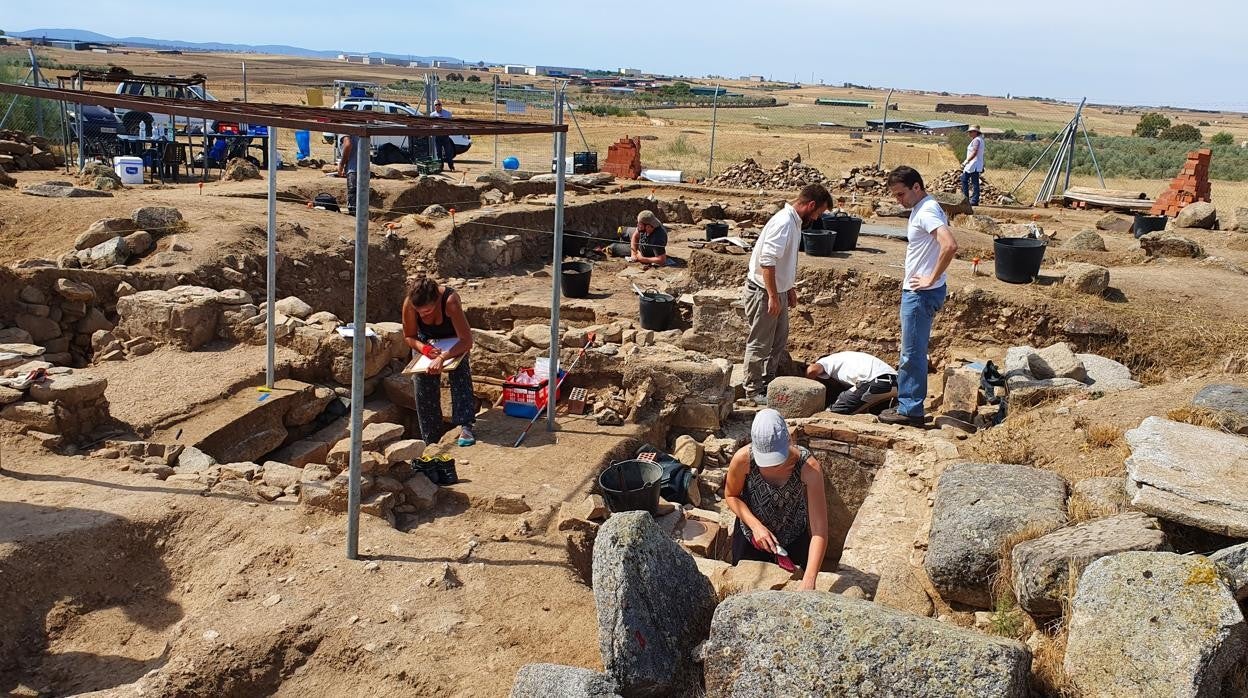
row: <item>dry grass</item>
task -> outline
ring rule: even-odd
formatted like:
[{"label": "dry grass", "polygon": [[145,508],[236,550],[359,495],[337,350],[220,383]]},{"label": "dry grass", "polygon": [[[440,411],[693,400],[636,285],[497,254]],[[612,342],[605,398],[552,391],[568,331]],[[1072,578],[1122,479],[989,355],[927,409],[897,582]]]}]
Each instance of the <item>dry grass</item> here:
[{"label": "dry grass", "polygon": [[1069,501],[1067,509],[1068,523],[1072,525],[1088,521],[1109,517],[1119,513],[1116,508],[1096,504],[1082,497],[1072,496]]},{"label": "dry grass", "polygon": [[1051,632],[1041,631],[1040,639],[1033,652],[1032,665],[1032,675],[1033,689],[1040,695],[1058,698],[1077,698],[1080,694],[1065,672],[1064,661],[1068,636],[1067,625],[1063,622]]},{"label": "dry grass", "polygon": [[1041,537],[1054,530],[1055,526],[1040,524],[1030,524],[1025,528],[1005,538],[998,549],[998,564],[992,580],[991,589],[992,597],[997,601],[996,605],[999,613],[1003,600],[1009,600],[1011,607],[1017,597],[1013,585],[1014,572],[1012,558],[1012,551],[1019,544]]},{"label": "dry grass", "polygon": [[1115,425],[1103,423],[1092,424],[1087,430],[1085,438],[1087,446],[1091,448],[1108,448],[1116,444],[1120,443],[1124,433],[1123,429]]},{"label": "dry grass", "polygon": [[1032,442],[1031,428],[1035,420],[1031,412],[1021,413],[1013,412],[998,427],[985,431],[979,449],[981,456],[992,462],[1008,464],[1034,465],[1037,457],[1037,450]]},{"label": "dry grass", "polygon": [[1169,410],[1167,416],[1170,420],[1218,430],[1230,434],[1236,434],[1236,418],[1232,415],[1204,408],[1189,406],[1185,406]]}]

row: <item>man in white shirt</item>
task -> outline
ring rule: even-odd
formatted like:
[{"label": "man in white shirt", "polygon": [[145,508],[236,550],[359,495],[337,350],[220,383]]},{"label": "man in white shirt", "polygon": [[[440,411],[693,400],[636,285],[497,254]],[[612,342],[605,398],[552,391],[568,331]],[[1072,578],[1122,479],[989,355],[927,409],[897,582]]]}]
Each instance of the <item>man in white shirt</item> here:
[{"label": "man in white shirt", "polygon": [[963,194],[968,198],[971,205],[976,207],[980,203],[980,178],[984,168],[984,142],[979,125],[971,125],[968,129],[971,140],[967,147],[966,156],[962,164],[961,186]]},{"label": "man in white shirt", "polygon": [[[437,151],[436,156],[445,164],[448,171],[455,171],[454,164],[455,147],[450,135],[440,135],[435,137],[435,143]],[[434,110],[428,115],[433,118],[451,119],[453,114],[448,110],[444,109],[442,101],[439,99],[433,104]]]},{"label": "man in white shirt", "polygon": [[902,283],[901,316],[901,352],[899,364],[897,407],[886,410],[879,416],[883,423],[921,426],[924,422],[924,400],[926,396],[928,367],[927,354],[933,318],[946,300],[946,270],[957,252],[957,243],[949,227],[947,217],[937,201],[927,194],[920,173],[907,166],[900,166],[889,173],[885,183],[900,205],[911,209],[907,229],[907,246]]},{"label": "man in white shirt", "polygon": [[893,368],[873,355],[862,352],[845,351],[829,354],[808,365],[806,371],[806,378],[835,384],[838,395],[827,409],[838,414],[856,414],[870,411],[897,396],[897,375]]},{"label": "man in white shirt", "polygon": [[788,336],[788,310],[797,305],[798,300],[795,288],[798,254],[802,227],[816,221],[832,204],[831,194],[822,186],[817,184],[804,187],[796,199],[774,214],[764,227],[753,247],[744,292],[745,315],[750,328],[745,350],[745,386],[747,398],[757,405],[766,405],[766,385],[776,374],[780,358],[786,348]]}]

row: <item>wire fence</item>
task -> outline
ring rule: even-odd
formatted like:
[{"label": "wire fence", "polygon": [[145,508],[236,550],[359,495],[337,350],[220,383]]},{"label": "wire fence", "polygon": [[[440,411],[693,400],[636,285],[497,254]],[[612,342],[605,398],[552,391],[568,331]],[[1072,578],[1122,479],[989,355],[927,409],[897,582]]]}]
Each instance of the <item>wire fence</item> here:
[{"label": "wire fence", "polygon": [[[906,163],[930,179],[958,166],[960,158],[938,126],[925,133],[883,133],[868,124],[886,117],[889,122],[971,121],[1021,137],[1034,132],[1039,142],[1062,127],[1070,115],[1056,105],[1046,117],[1021,118],[1008,112],[993,112],[990,116],[937,113],[899,96],[887,109],[877,93],[834,100],[813,97],[798,89],[701,88],[697,94],[667,86],[658,92],[570,84],[560,79],[505,75],[470,66],[452,71],[291,59],[279,62],[218,54],[175,56],[146,53],[98,55],[40,49],[41,74],[47,85],[81,67],[125,67],[140,75],[186,75],[199,71],[208,76],[207,93],[212,99],[331,106],[348,93],[334,87],[337,79],[366,84],[366,93],[384,109],[395,103],[425,114],[435,94],[455,117],[548,123],[554,121],[554,89],[565,86],[566,110],[562,119],[569,127],[567,156],[584,151],[596,153],[600,165],[606,162],[610,146],[624,137],[640,139],[642,168],[679,171],[684,181],[704,181],[750,158],[766,171],[796,157],[834,179],[855,167],[879,164],[886,169]],[[512,157],[520,169],[548,173],[553,162],[553,140],[548,134],[455,137],[456,161],[473,168],[500,167]],[[75,159],[75,110],[42,100],[0,94],[0,113],[11,112],[3,127],[43,135],[54,149]],[[30,65],[25,49],[0,49],[0,81],[19,82],[29,79]],[[1229,212],[1248,205],[1248,182],[1213,181],[1215,204]],[[1168,186],[1168,178],[1107,177],[1106,186],[1157,195]],[[335,135],[312,132],[307,155],[327,163],[336,160]],[[1000,188],[1011,190],[1023,175],[1023,167],[991,168],[987,176]],[[294,132],[279,129],[277,146],[283,161],[294,161],[298,148]],[[415,144],[411,159],[429,158],[429,144]],[[1020,199],[1029,201],[1031,181],[1020,190]],[[87,89],[116,89],[113,85],[87,85]]]}]

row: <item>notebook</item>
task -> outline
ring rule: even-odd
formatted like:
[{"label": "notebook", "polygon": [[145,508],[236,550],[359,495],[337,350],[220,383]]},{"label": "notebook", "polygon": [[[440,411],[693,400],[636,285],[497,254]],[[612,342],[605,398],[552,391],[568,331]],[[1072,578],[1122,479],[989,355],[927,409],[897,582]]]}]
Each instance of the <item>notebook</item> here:
[{"label": "notebook", "polygon": [[[402,372],[405,375],[424,374],[433,361],[428,357],[418,354],[405,368]],[[436,339],[426,342],[443,352],[448,351],[458,343],[458,337],[443,339]],[[444,361],[442,369],[443,372],[453,370],[461,363],[462,355]]]}]

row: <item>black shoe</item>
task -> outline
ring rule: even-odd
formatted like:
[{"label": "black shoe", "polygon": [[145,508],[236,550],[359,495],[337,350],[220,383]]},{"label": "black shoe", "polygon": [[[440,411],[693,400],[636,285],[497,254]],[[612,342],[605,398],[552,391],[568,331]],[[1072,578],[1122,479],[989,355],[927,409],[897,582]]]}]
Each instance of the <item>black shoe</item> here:
[{"label": "black shoe", "polygon": [[917,427],[922,427],[925,423],[925,417],[921,416],[912,416],[900,414],[895,408],[889,408],[880,413],[879,420],[883,424],[902,425]]}]

